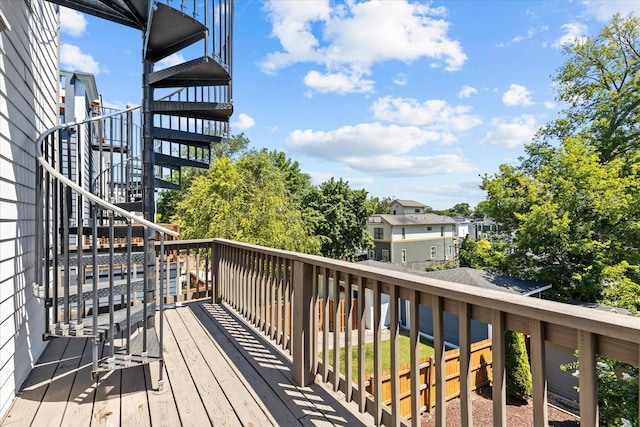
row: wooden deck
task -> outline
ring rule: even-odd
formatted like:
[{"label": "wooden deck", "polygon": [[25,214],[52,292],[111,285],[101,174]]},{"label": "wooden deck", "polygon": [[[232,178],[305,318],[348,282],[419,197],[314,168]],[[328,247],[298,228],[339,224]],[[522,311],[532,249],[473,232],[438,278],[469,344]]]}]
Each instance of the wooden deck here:
[{"label": "wooden deck", "polygon": [[3,420],[2,426],[143,426],[253,426],[284,425],[361,426],[373,424],[372,418],[357,412],[354,404],[346,404],[338,395],[317,384],[307,387],[297,387],[292,383],[290,360],[225,306],[199,302],[165,310],[164,331],[165,383],[162,391],[157,391],[158,363],[113,371],[101,378],[97,386],[91,378],[91,342],[87,339],[55,339],[51,341]]}]

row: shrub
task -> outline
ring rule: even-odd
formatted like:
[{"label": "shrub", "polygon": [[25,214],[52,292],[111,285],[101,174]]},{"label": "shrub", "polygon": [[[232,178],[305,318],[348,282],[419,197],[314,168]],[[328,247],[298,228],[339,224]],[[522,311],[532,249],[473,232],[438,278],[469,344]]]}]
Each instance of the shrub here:
[{"label": "shrub", "polygon": [[525,400],[532,395],[532,380],[526,347],[523,334],[507,330],[505,333],[505,362],[507,374],[507,396],[519,400]]}]

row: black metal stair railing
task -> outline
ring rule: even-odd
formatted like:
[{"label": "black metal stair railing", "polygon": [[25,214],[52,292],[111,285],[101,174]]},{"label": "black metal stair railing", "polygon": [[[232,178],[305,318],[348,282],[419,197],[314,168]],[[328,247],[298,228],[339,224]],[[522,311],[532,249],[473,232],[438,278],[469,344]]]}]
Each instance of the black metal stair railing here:
[{"label": "black metal stair railing", "polygon": [[[82,122],[56,126],[42,134],[37,141],[36,223],[36,270],[34,288],[35,295],[44,300],[46,314],[44,338],[69,337],[92,338],[94,348],[92,372],[97,376],[100,372],[158,360],[162,362],[162,334],[155,331],[156,300],[162,312],[164,297],[157,298],[156,286],[167,287],[163,264],[168,252],[164,250],[164,241],[170,236],[177,237],[178,233],[143,219],[102,199],[89,189],[91,181],[83,177],[82,167],[79,171],[66,166],[72,163],[79,165],[87,165],[87,154],[76,148],[86,143],[80,136],[90,135],[90,143],[101,142],[104,134],[95,129],[106,129],[136,108],[130,108],[122,112],[92,118]],[[145,229],[154,230],[160,245],[159,268],[160,280],[155,279],[155,262],[150,269],[139,244],[133,243],[135,236],[146,236]],[[105,346],[104,352],[99,354],[99,347],[102,342]],[[121,333],[120,340],[115,336]]]}]

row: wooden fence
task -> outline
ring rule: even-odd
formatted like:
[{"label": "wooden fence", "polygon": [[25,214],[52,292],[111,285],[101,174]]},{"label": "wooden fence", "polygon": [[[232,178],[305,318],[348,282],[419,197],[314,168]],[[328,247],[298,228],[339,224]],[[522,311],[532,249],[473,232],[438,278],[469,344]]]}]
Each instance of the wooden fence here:
[{"label": "wooden fence", "polygon": [[[329,331],[331,332],[335,331],[335,301],[333,298],[329,298],[328,302],[329,308]],[[345,300],[341,299],[338,306],[339,312],[339,318],[341,318],[340,327],[340,332],[345,332]],[[318,330],[322,331],[324,318],[323,315],[323,305],[324,301],[321,297],[318,301]],[[352,325],[351,330],[357,330],[357,319],[354,314],[352,317]],[[356,300],[352,298],[352,305],[351,303],[352,310],[356,305]]]},{"label": "wooden fence", "polygon": [[[489,339],[471,345],[470,364],[472,391],[490,383],[492,376],[492,343]],[[431,368],[434,364],[433,356],[421,360],[419,373],[420,381],[420,400],[421,412],[425,411],[430,412],[436,405],[436,391],[435,374]],[[460,370],[459,349],[447,351],[444,355],[446,374],[446,401],[459,397],[460,393]],[[401,417],[411,418],[411,389],[410,366],[407,365],[399,368],[400,408]],[[382,380],[381,397],[383,403],[391,406],[391,378],[390,371],[383,371],[381,375]],[[366,389],[369,393],[373,393],[373,376],[368,376]]]}]

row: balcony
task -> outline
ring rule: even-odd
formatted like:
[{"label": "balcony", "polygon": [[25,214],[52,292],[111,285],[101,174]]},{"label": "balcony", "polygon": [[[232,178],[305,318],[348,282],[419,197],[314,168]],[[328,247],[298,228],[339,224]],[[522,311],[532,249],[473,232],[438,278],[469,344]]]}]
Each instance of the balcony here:
[{"label": "balcony", "polygon": [[[218,239],[191,241],[168,241],[156,246],[158,264],[164,269],[179,272],[172,287],[164,274],[158,275],[157,294],[163,296],[161,317],[156,315],[155,322],[164,321],[164,367],[154,369],[159,362],[110,371],[95,383],[91,378],[90,339],[53,339],[3,421],[3,425],[85,425],[89,423],[132,425],[282,425],[286,424],[359,425],[420,425],[421,413],[427,410],[435,413],[436,425],[446,425],[446,382],[443,330],[443,312],[456,313],[460,320],[460,414],[463,425],[472,425],[470,321],[474,319],[492,325],[492,376],[494,425],[506,426],[506,378],[503,331],[507,329],[528,334],[534,390],[533,407],[536,426],[548,426],[545,347],[549,342],[580,351],[579,401],[581,426],[598,426],[596,355],[609,357],[637,366],[640,342],[640,323],[637,318],[484,289],[480,296],[476,288],[314,256],[282,251]],[[419,367],[419,305],[432,307],[434,330],[434,407],[424,407],[420,400]],[[411,413],[403,418],[400,410],[399,301],[407,301],[410,343]],[[381,344],[383,335],[381,301],[388,296],[388,300],[391,371],[391,403],[382,398]],[[330,305],[325,295],[354,295],[344,299],[344,317],[332,308],[343,334],[332,333],[328,321],[319,326],[319,314],[328,320]],[[367,379],[363,367],[365,341],[374,341],[373,376]],[[338,357],[330,361],[331,350],[346,347],[342,368]],[[360,355],[355,367],[351,362],[353,353]],[[368,319],[373,329],[365,332]],[[366,298],[373,298],[368,309]],[[371,392],[363,390],[367,383]]]}]

